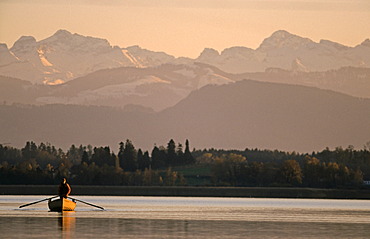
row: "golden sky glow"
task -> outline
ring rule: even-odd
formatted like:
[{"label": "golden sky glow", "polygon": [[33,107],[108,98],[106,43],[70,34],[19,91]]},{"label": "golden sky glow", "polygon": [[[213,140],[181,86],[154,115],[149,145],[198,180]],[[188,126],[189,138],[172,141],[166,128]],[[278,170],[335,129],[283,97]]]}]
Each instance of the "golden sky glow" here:
[{"label": "golden sky glow", "polygon": [[54,34],[59,28],[83,35],[105,38],[113,45],[124,47],[138,45],[149,50],[162,51],[175,56],[197,57],[206,46],[220,51],[231,46],[244,46],[256,49],[263,40],[277,30],[286,30],[292,33],[318,41],[323,38],[351,46],[357,45],[370,36],[370,0],[364,0],[253,0],[31,0],[0,0],[0,43],[6,43],[10,48],[16,40],[23,35],[34,36],[38,41]]}]

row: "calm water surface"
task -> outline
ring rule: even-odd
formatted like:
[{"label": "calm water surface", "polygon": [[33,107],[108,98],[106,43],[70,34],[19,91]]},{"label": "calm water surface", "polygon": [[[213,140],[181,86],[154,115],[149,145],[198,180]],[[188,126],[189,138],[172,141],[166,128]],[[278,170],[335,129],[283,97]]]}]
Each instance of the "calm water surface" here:
[{"label": "calm water surface", "polygon": [[19,209],[20,205],[46,198],[51,196],[0,196],[0,238],[138,238],[301,238],[370,238],[370,201],[360,200],[323,200],[301,199],[264,199],[242,198],[211,198],[177,197],[112,197],[90,196],[75,196],[75,198],[105,207],[105,211],[80,203],[77,204],[76,211],[62,213],[48,212],[47,201]]}]

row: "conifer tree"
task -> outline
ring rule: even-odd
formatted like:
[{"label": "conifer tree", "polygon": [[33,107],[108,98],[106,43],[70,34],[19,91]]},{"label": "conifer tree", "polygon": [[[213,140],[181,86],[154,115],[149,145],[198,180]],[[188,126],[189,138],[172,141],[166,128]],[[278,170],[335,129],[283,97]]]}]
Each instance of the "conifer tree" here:
[{"label": "conifer tree", "polygon": [[195,160],[190,151],[189,143],[188,138],[185,143],[184,159],[186,164],[192,164],[196,161]]},{"label": "conifer tree", "polygon": [[150,158],[148,150],[147,152],[146,150],[143,156],[144,169],[150,169],[150,160],[151,162]]},{"label": "conifer tree", "polygon": [[178,165],[177,164],[177,158],[176,149],[176,145],[173,139],[172,139],[168,142],[167,149],[167,158],[166,165],[167,167],[172,166]]},{"label": "conifer tree", "polygon": [[162,146],[161,149],[156,146],[155,146],[152,151],[152,155],[151,166],[152,169],[157,169],[162,168],[166,166],[166,156],[167,156],[164,148]]},{"label": "conifer tree", "polygon": [[138,149],[137,157],[138,169],[142,171],[145,169],[144,160],[143,153],[141,149]]},{"label": "conifer tree", "polygon": [[177,160],[178,165],[182,165],[186,164],[184,155],[183,151],[182,144],[179,143],[177,149]]},{"label": "conifer tree", "polygon": [[101,166],[105,165],[105,164],[109,166],[115,166],[115,156],[113,155],[111,155],[110,148],[108,146],[104,147],[94,148],[94,152],[91,159],[92,162],[95,162],[96,165]]},{"label": "conifer tree", "polygon": [[120,167],[123,168],[124,171],[129,171],[133,172],[136,171],[137,167],[137,153],[134,146],[130,140],[128,139],[127,139],[125,144],[124,145],[121,141],[120,146],[120,150],[118,154],[119,159],[120,163]]},{"label": "conifer tree", "polygon": [[118,157],[119,165],[122,169],[123,167],[123,163],[124,165],[123,160],[123,158],[124,144],[125,143],[121,142],[119,144],[119,148]]}]

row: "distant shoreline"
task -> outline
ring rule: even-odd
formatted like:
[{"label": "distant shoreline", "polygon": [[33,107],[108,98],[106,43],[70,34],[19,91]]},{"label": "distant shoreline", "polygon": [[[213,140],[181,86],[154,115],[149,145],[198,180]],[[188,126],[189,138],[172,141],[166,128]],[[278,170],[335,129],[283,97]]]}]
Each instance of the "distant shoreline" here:
[{"label": "distant shoreline", "polygon": [[[241,197],[264,198],[304,198],[327,199],[370,199],[370,189],[330,189],[308,188],[297,188],[261,187],[187,187],[189,186],[181,187],[177,186],[173,187],[159,186],[92,186],[72,185],[72,195],[117,196],[156,196],[213,197]],[[56,185],[0,185],[0,195],[56,195],[58,186]]]}]

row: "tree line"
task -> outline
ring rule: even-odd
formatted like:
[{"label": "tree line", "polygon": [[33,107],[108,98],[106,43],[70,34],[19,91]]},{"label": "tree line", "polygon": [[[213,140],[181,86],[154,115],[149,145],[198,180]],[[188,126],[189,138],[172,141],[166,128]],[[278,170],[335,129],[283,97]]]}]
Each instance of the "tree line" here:
[{"label": "tree line", "polygon": [[202,161],[206,160],[211,163],[211,179],[215,185],[232,186],[255,186],[264,187],[262,186],[299,187],[328,188],[356,188],[361,187],[363,183],[364,175],[359,167],[351,168],[343,164],[336,162],[325,162],[309,155],[304,155],[303,159],[299,160],[293,159],[288,159],[280,162],[276,161],[263,162],[253,161],[248,162],[245,157],[239,154],[230,153],[219,156],[215,156],[211,154],[206,154],[202,156]]},{"label": "tree line", "polygon": [[189,140],[185,141],[185,147],[171,139],[166,146],[154,146],[151,152],[137,149],[131,141],[127,140],[118,144],[118,150],[116,154],[107,146],[103,147],[79,146],[72,145],[66,152],[48,143],[37,144],[31,141],[27,142],[24,147],[20,149],[0,144],[0,184],[58,184],[62,177],[66,177],[72,184],[89,185],[159,186],[163,185],[172,186],[178,185],[227,186],[284,186],[330,188],[355,188],[362,187],[364,180],[370,180],[370,143],[361,150],[355,150],[352,145],[346,148],[337,147],[333,150],[327,148],[320,152],[313,152],[309,154],[304,154],[274,150],[247,149],[243,150],[220,150],[214,149],[190,150]]},{"label": "tree line", "polygon": [[107,146],[103,147],[81,146],[77,147],[73,144],[66,153],[61,149],[49,144],[41,143],[38,145],[32,141],[28,142],[22,149],[6,146],[0,144],[0,184],[54,184],[59,183],[60,179],[64,177],[68,178],[71,183],[83,185],[185,185],[185,180],[181,174],[175,172],[170,168],[187,164],[193,164],[195,161],[190,151],[188,139],[185,143],[185,148],[180,144],[176,144],[172,139],[168,142],[167,147],[162,146],[153,148],[150,155],[148,151],[143,152],[141,149],[136,149],[132,142],[128,139],[124,142],[119,143],[119,149],[117,155]]}]

